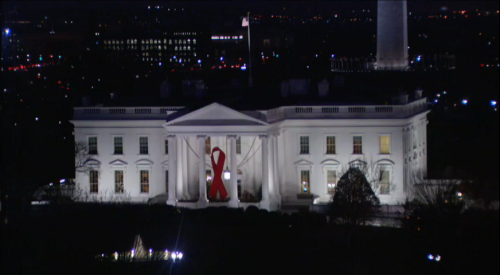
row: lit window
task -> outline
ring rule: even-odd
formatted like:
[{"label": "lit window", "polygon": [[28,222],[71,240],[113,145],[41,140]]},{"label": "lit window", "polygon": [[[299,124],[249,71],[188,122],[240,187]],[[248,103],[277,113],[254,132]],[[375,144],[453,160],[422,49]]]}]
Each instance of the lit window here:
[{"label": "lit window", "polygon": [[327,170],[327,190],[328,194],[333,194],[334,192],[337,181],[337,177],[336,172],[335,170]]},{"label": "lit window", "polygon": [[140,137],[140,154],[148,154],[148,137]]},{"label": "lit window", "polygon": [[149,171],[147,170],[141,170],[140,173],[140,179],[141,183],[140,190],[141,193],[149,193]]},{"label": "lit window", "polygon": [[390,154],[390,136],[380,136],[380,154]]},{"label": "lit window", "polygon": [[90,183],[90,193],[97,193],[98,191],[98,171],[96,170],[91,170],[89,175]]},{"label": "lit window", "polygon": [[124,193],[124,184],[123,171],[119,170],[115,171],[115,192],[118,193]]},{"label": "lit window", "polygon": [[390,194],[390,172],[387,168],[383,167],[380,170],[380,179],[379,177],[380,183],[380,194]]},{"label": "lit window", "polygon": [[353,154],[362,154],[362,137],[360,136],[354,136],[353,139]]},{"label": "lit window", "polygon": [[210,155],[211,153],[211,142],[210,137],[207,137],[205,140],[205,154],[206,154]]},{"label": "lit window", "polygon": [[241,154],[241,137],[238,137],[236,140],[236,154]]},{"label": "lit window", "polygon": [[89,150],[89,154],[92,155],[97,155],[97,137],[89,137],[88,140]]},{"label": "lit window", "polygon": [[301,193],[309,194],[310,192],[310,185],[309,187],[310,179],[310,171],[308,170],[301,170]]},{"label": "lit window", "polygon": [[212,175],[211,170],[206,170],[206,181],[209,186],[211,186],[212,182]]},{"label": "lit window", "polygon": [[300,136],[300,154],[309,154],[309,137],[307,136]]},{"label": "lit window", "polygon": [[119,155],[123,154],[123,138],[121,137],[114,137],[114,154]]},{"label": "lit window", "polygon": [[326,141],[326,154],[336,154],[336,143],[335,136],[327,136]]}]

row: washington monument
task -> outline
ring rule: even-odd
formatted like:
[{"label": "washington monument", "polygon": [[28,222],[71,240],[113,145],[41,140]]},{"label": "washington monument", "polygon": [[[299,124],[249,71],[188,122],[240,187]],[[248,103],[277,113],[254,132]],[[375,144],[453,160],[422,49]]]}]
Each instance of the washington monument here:
[{"label": "washington monument", "polygon": [[408,37],[407,14],[407,0],[389,1],[378,0],[377,31],[377,70],[406,70],[409,64],[408,51]]}]

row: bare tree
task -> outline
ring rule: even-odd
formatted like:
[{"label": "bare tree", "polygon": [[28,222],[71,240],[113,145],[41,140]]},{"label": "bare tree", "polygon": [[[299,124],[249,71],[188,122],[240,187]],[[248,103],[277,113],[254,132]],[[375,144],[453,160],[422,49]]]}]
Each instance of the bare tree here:
[{"label": "bare tree", "polygon": [[92,168],[89,164],[89,160],[92,160],[91,156],[88,152],[88,146],[86,142],[82,141],[77,141],[79,142],[75,142],[75,148],[74,146],[75,154],[75,168],[76,172],[87,174],[89,174],[90,170],[92,170]]},{"label": "bare tree", "polygon": [[465,203],[463,195],[459,190],[462,182],[461,180],[449,179],[436,179],[438,180],[421,179],[416,184],[410,185],[408,192],[408,197],[405,205],[405,211],[410,213],[417,209],[430,211],[439,217],[444,215],[448,216],[449,214],[458,215],[464,210]]},{"label": "bare tree", "polygon": [[[389,167],[389,165],[383,164],[379,162],[375,162],[371,160],[369,162],[364,158],[360,159],[357,159],[345,165],[340,168],[339,174],[342,175],[346,174],[350,169],[355,168],[357,169],[364,175],[370,186],[375,193],[379,193],[381,190],[383,180],[381,171],[382,171],[384,167]],[[397,187],[393,181],[392,170],[391,175],[388,180],[388,187],[391,193],[397,189]]]}]

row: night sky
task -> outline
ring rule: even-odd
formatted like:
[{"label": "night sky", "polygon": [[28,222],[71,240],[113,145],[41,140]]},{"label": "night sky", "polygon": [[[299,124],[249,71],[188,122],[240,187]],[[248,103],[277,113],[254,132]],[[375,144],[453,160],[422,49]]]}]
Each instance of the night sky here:
[{"label": "night sky", "polygon": [[[299,13],[307,12],[328,14],[339,10],[350,9],[376,9],[376,1],[292,1],[294,2],[262,1],[167,1],[163,2],[151,1],[144,1],[138,2],[126,1],[33,1],[3,1],[4,10],[9,10],[15,7],[22,8],[44,9],[63,8],[72,8],[87,9],[102,8],[113,9],[145,7],[147,5],[160,5],[176,7],[197,8],[216,8],[222,5],[227,9],[241,10],[243,12],[250,8],[252,12],[259,12],[261,13],[282,10],[284,6],[288,12]],[[423,12],[436,12],[440,11],[442,7],[446,7],[450,10],[467,10],[471,9],[490,10],[497,10],[499,7],[499,1],[434,1],[430,0],[416,1],[409,0],[408,3],[408,11]]]}]

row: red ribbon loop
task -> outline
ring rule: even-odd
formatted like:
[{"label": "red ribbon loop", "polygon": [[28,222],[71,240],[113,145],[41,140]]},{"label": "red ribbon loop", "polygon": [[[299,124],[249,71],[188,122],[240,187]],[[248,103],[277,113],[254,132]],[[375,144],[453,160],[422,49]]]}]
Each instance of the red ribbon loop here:
[{"label": "red ribbon loop", "polygon": [[[211,159],[212,165],[214,172],[214,177],[213,182],[211,188],[209,192],[209,197],[213,199],[216,199],[217,193],[219,190],[221,200],[224,201],[227,196],[228,195],[223,183],[222,178],[223,170],[224,168],[225,156],[224,152],[217,147],[214,147],[211,154]],[[214,158],[214,153],[219,150],[219,156],[216,165]]]}]

